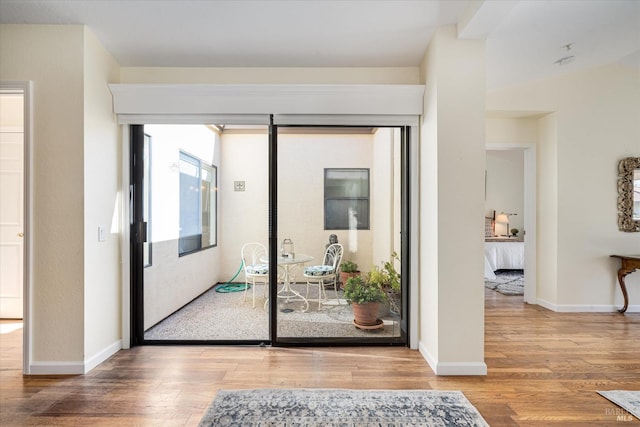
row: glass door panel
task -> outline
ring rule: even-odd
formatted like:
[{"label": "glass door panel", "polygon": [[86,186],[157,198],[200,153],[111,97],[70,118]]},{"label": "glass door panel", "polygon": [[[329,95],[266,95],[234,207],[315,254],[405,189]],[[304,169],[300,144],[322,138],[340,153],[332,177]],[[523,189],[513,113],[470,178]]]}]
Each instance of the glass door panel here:
[{"label": "glass door panel", "polygon": [[268,280],[246,284],[241,252],[244,245],[253,241],[268,246],[268,130],[266,126],[241,127],[215,125],[144,125],[142,156],[142,169],[139,195],[144,198],[142,205],[142,244],[144,270],[142,274],[139,329],[143,342],[232,342],[255,343],[266,342],[270,340],[267,295]]},{"label": "glass door panel", "polygon": [[[402,234],[402,133],[399,128],[332,127],[279,127],[277,137],[277,224],[279,283],[276,309],[277,341],[281,343],[407,343],[402,324],[401,280]],[[347,284],[347,265],[358,271],[363,279],[381,288],[384,296],[372,322],[354,324],[354,309],[345,296],[344,288]]]}]

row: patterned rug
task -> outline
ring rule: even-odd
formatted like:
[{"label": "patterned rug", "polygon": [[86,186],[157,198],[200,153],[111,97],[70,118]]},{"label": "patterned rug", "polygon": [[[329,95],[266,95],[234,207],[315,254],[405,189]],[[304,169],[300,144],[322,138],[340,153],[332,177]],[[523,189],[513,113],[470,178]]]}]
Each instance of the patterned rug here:
[{"label": "patterned rug", "polygon": [[622,408],[627,414],[617,414],[624,416],[630,413],[640,421],[640,391],[613,390],[609,391],[598,391],[599,394]]},{"label": "patterned rug", "polygon": [[362,427],[377,426],[382,427],[423,426],[489,426],[478,411],[460,391],[410,390],[359,390],[337,389],[256,389],[254,390],[220,390],[198,426],[281,426],[330,427],[345,426]]},{"label": "patterned rug", "polygon": [[496,291],[505,295],[524,295],[524,274],[523,270],[497,270],[495,273],[497,279],[491,280],[485,278],[485,287],[492,290]]}]

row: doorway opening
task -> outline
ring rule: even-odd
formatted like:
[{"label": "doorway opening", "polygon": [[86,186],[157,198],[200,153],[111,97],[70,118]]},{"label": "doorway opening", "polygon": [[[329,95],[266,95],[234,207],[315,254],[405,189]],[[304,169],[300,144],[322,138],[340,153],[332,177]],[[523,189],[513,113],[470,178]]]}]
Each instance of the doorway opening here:
[{"label": "doorway opening", "polygon": [[536,186],[535,144],[487,144],[487,167],[485,189],[485,286],[507,295],[521,295],[525,303],[535,303],[536,263],[536,206],[535,200]]}]

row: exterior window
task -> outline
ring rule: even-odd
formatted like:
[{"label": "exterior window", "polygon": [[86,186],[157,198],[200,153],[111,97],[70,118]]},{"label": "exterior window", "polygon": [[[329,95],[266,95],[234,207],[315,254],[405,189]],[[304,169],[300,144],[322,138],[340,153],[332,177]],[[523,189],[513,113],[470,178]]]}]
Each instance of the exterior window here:
[{"label": "exterior window", "polygon": [[180,222],[179,245],[179,255],[189,254],[209,247],[216,246],[217,240],[217,208],[216,203],[217,167],[203,163],[200,159],[180,151]]},{"label": "exterior window", "polygon": [[342,230],[351,229],[366,230],[370,229],[369,218],[369,208],[370,204],[369,193],[369,169],[342,168],[342,169],[328,168],[324,170],[324,184],[325,230]]}]

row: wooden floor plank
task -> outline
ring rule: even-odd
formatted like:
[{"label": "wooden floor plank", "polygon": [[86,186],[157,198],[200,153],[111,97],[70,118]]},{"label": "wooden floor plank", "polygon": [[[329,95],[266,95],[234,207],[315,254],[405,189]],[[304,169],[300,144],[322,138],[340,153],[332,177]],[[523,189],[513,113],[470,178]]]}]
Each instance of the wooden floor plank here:
[{"label": "wooden floor plank", "polygon": [[487,290],[485,314],[485,358],[489,375],[478,377],[452,376],[436,377],[419,352],[399,347],[273,348],[226,346],[150,346],[121,351],[86,375],[68,376],[22,376],[21,371],[21,330],[0,335],[0,426],[51,426],[196,426],[219,389],[231,389],[300,387],[305,388],[406,389],[462,390],[491,426],[601,426],[640,425],[634,417],[619,418],[620,409],[595,391],[617,389],[640,390],[640,313],[553,313],[541,307],[523,304],[521,297],[505,296]]}]

